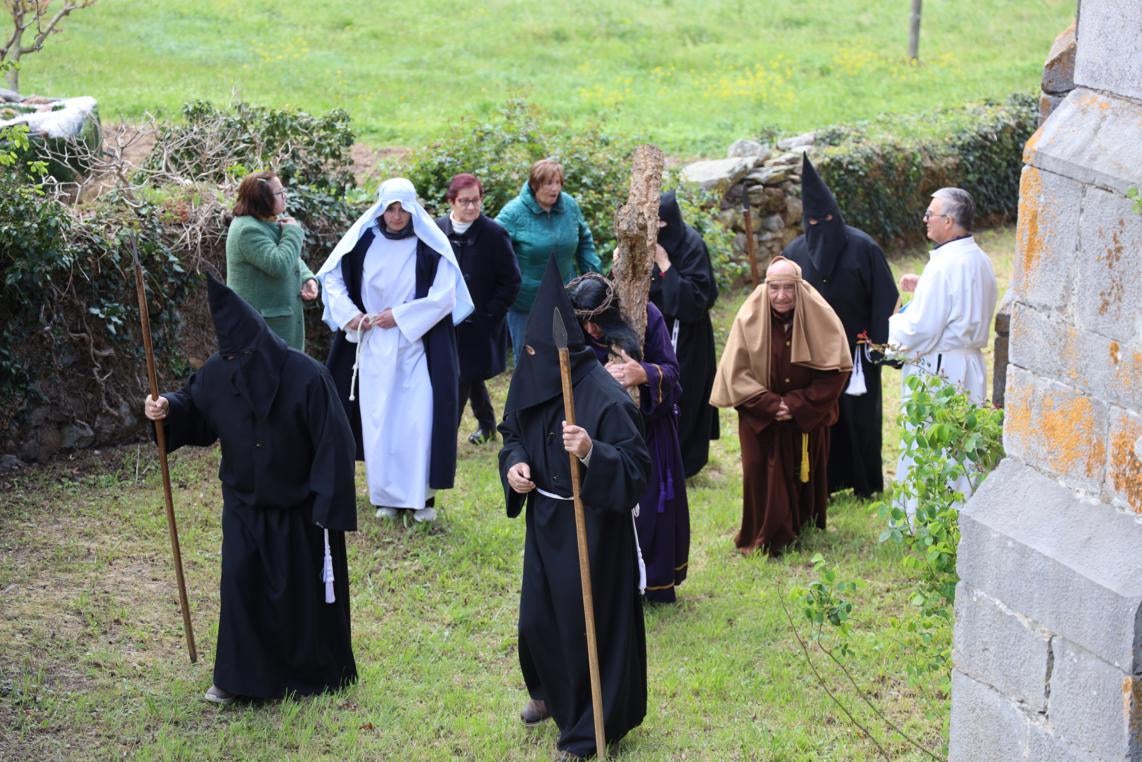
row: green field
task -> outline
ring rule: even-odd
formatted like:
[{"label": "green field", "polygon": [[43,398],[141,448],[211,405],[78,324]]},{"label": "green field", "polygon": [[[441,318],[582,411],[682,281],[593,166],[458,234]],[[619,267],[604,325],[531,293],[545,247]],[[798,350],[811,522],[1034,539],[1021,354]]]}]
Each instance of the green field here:
[{"label": "green field", "polygon": [[362,140],[375,146],[417,147],[440,135],[452,123],[486,116],[511,97],[523,97],[545,109],[552,125],[573,129],[596,123],[611,131],[652,140],[679,156],[720,155],[730,141],[773,128],[785,133],[871,117],[882,112],[906,113],[1037,89],[1042,64],[1053,39],[1075,16],[1076,0],[929,0],[924,4],[919,67],[907,63],[908,0],[649,0],[643,3],[590,0],[382,3],[359,0],[102,0],[69,18],[43,52],[25,58],[20,90],[59,96],[90,94],[100,101],[105,121],[135,120],[145,111],[173,112],[190,99],[228,100],[235,93],[252,103],[321,112],[338,106],[347,109]]}]

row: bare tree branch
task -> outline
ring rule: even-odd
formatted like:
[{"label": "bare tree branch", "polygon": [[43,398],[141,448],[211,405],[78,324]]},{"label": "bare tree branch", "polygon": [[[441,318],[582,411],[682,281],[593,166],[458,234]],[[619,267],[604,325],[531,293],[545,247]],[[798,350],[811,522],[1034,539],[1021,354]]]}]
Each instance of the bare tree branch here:
[{"label": "bare tree branch", "polygon": [[[19,82],[19,62],[23,56],[41,50],[49,36],[58,31],[58,24],[73,11],[91,7],[98,0],[65,0],[62,5],[54,14],[50,14],[52,0],[4,0],[4,5],[13,23],[13,33],[0,51],[0,63],[11,63],[11,67],[7,72],[7,78],[11,89],[18,90]],[[30,42],[24,44],[24,34],[31,26],[35,26],[35,33]]]}]

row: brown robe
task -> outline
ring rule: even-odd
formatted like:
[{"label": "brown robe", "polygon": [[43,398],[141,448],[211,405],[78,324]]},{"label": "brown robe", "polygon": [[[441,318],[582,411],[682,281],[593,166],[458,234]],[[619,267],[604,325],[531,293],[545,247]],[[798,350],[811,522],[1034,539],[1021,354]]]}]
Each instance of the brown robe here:
[{"label": "brown robe", "polygon": [[[790,325],[771,313],[771,331],[769,377],[766,390],[737,406],[743,474],[743,511],[741,528],[735,539],[736,546],[745,553],[760,548],[773,555],[778,554],[799,535],[802,527],[814,522],[818,528],[825,528],[828,493],[827,468],[829,445],[829,427],[837,420],[839,399],[849,376],[848,371],[822,371],[791,363],[790,337],[785,328]],[[800,480],[802,461],[802,432],[808,432],[809,480],[804,483]],[[788,421],[776,421],[774,416],[783,398],[794,417]]]}]

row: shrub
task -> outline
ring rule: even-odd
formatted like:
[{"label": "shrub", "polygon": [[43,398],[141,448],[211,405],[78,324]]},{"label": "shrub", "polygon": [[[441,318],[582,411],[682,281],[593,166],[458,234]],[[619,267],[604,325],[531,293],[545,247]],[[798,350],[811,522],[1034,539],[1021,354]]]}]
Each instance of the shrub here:
[{"label": "shrub", "polygon": [[[65,204],[42,183],[45,162],[27,162],[26,135],[10,130],[0,134],[0,277],[9,288],[0,313],[0,450],[7,452],[22,448],[28,458],[49,453],[61,442],[35,453],[35,444],[65,439],[58,433],[83,421],[92,431],[97,443],[121,438],[137,421],[136,411],[146,383],[133,269],[136,250],[145,269],[152,332],[161,385],[167,389],[213,351],[216,342],[206,308],[201,271],[225,274],[224,245],[228,211],[236,179],[254,167],[273,166],[292,180],[289,209],[307,225],[306,259],[316,266],[358,213],[358,204],[346,194],[351,177],[348,150],[353,138],[343,111],[317,118],[300,112],[276,111],[236,104],[226,111],[199,102],[184,109],[185,125],[160,124],[155,149],[142,168],[132,174],[126,165],[101,167],[103,176],[119,178],[116,187],[79,205]],[[28,437],[35,430],[53,430],[57,435]]]},{"label": "shrub", "polygon": [[[1003,412],[987,403],[975,404],[966,392],[935,375],[915,374],[904,379],[910,393],[901,413],[903,453],[913,461],[906,477],[895,484],[893,501],[877,501],[871,508],[887,523],[879,541],[900,545],[907,551],[902,564],[917,574],[919,580],[911,600],[919,609],[919,618],[910,627],[921,643],[938,642],[930,636],[933,630],[948,628],[957,581],[956,557],[960,536],[958,519],[965,497],[955,486],[963,478],[974,492],[1003,456],[1002,435]],[[928,653],[927,668],[947,668],[950,664],[950,644],[944,643],[937,652]],[[899,501],[912,499],[917,507],[910,521]]]},{"label": "shrub", "polygon": [[1017,209],[1023,147],[1038,125],[1038,107],[1034,97],[1016,94],[1001,102],[987,102],[954,109],[949,108],[909,117],[894,115],[869,122],[826,128],[818,132],[818,144],[825,147],[816,160],[819,171],[836,196],[848,224],[858,227],[884,244],[923,236],[920,215],[927,205],[931,193],[943,186],[959,186],[974,195],[978,220],[1011,220]]},{"label": "shrub", "polygon": [[540,128],[541,114],[537,108],[520,100],[512,100],[488,121],[473,125],[461,122],[443,139],[415,152],[406,160],[385,164],[382,170],[389,176],[406,176],[413,182],[430,213],[440,217],[448,211],[444,197],[449,182],[456,173],[469,172],[480,178],[485,190],[484,211],[492,217],[510,200],[518,194],[526,181],[531,164],[542,158],[554,157],[564,165],[566,190],[579,204],[595,239],[596,247],[606,267],[615,244],[613,221],[616,210],[626,200],[629,183],[629,157],[634,146],[633,142],[591,129],[569,137],[546,135]]}]

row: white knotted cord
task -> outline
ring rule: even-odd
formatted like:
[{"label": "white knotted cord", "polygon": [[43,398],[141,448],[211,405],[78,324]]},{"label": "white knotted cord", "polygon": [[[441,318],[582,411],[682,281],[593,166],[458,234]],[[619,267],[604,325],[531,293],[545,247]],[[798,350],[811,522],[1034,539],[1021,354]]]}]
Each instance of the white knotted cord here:
[{"label": "white knotted cord", "polygon": [[356,345],[349,397],[350,402],[356,400],[356,389],[359,371],[360,358],[364,341],[368,334],[368,327],[377,324],[380,318],[380,314],[365,314],[361,318],[356,329],[345,329],[347,340]]}]

